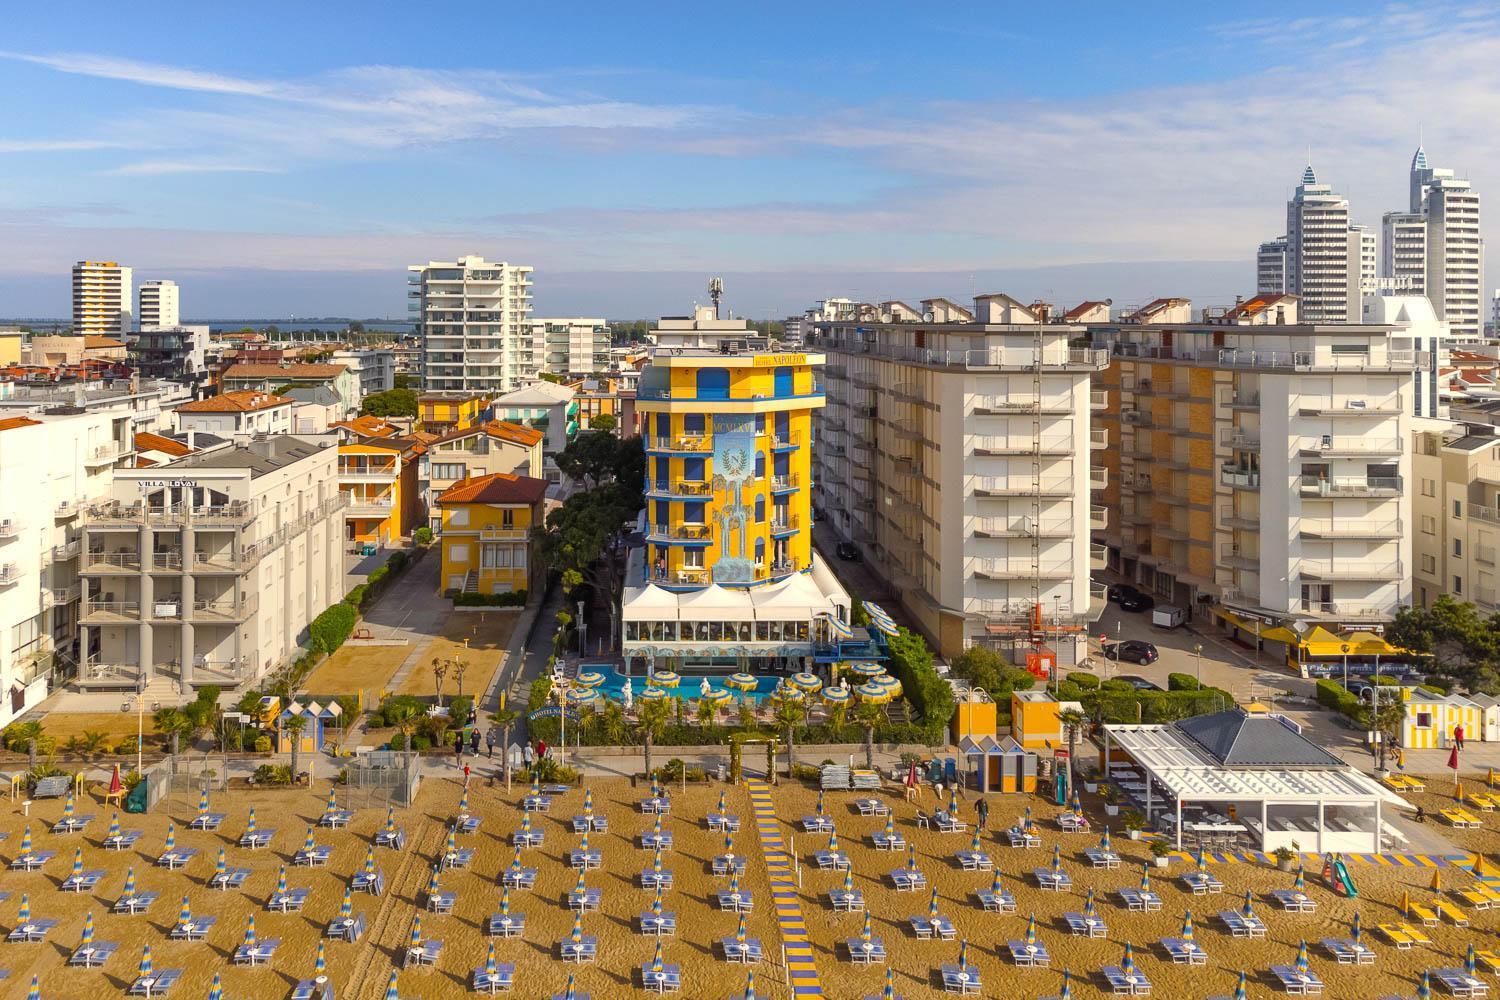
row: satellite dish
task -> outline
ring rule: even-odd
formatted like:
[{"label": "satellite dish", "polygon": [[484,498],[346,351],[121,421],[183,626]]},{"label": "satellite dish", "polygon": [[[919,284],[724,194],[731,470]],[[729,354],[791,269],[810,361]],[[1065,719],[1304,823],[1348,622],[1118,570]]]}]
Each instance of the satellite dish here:
[{"label": "satellite dish", "polygon": [[1301,620],[1296,620],[1291,623],[1291,627],[1296,634],[1301,635],[1305,634],[1311,627],[1308,622]]}]

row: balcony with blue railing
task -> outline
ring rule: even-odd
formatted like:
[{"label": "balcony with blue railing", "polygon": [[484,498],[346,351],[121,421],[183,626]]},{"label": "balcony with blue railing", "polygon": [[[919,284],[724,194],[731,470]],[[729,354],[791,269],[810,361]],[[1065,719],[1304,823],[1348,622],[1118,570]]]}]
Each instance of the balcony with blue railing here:
[{"label": "balcony with blue railing", "polygon": [[745,395],[736,395],[729,389],[713,387],[640,387],[637,391],[637,399],[647,401],[686,402],[759,402],[775,400],[809,399],[820,398],[824,393],[824,381],[814,379],[808,392],[782,391]]}]

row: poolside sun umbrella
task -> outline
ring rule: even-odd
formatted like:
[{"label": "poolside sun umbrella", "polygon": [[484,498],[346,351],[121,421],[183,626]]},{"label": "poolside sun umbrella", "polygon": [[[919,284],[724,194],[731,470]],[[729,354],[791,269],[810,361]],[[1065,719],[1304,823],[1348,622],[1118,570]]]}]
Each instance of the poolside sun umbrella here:
[{"label": "poolside sun umbrella", "polygon": [[1192,915],[1190,910],[1185,911],[1183,925],[1180,934],[1181,939],[1185,942],[1194,942],[1194,928]]},{"label": "poolside sun umbrella", "polygon": [[868,678],[873,678],[885,674],[885,669],[880,663],[869,661],[861,661],[850,664],[846,669],[857,676]]},{"label": "poolside sun umbrella", "polygon": [[566,698],[569,704],[579,706],[591,704],[599,700],[599,694],[597,690],[589,688],[582,688],[574,687],[567,691]]},{"label": "poolside sun umbrella", "polygon": [[81,848],[75,848],[75,853],[72,865],[71,875],[75,878],[82,875],[83,869],[83,860]]},{"label": "poolside sun umbrella", "polygon": [[1244,970],[1240,971],[1236,989],[1231,1000],[1248,1000],[1247,977]]},{"label": "poolside sun umbrella", "polygon": [[1467,949],[1464,967],[1467,974],[1471,976],[1475,975],[1477,968],[1477,956],[1474,944],[1470,942]]},{"label": "poolside sun umbrella", "polygon": [[810,692],[815,692],[822,687],[822,679],[810,672],[802,671],[791,676],[790,682],[799,689]]},{"label": "poolside sun umbrella", "polygon": [[639,697],[643,701],[657,701],[667,699],[667,693],[663,688],[649,685],[644,687]]},{"label": "poolside sun umbrella", "polygon": [[1112,850],[1110,834],[1108,827],[1105,827],[1100,840],[1100,849],[1107,852]]},{"label": "poolside sun umbrella", "polygon": [[[1034,912],[1028,919],[1024,940],[1027,945],[1034,945],[1037,940],[1036,920]],[[960,960],[960,965],[965,964]]]},{"label": "poolside sun umbrella", "polygon": [[320,938],[315,958],[314,969],[314,978],[323,976],[326,972],[326,960],[325,945],[324,941]]},{"label": "poolside sun umbrella", "polygon": [[1299,944],[1299,947],[1294,965],[1297,971],[1306,974],[1309,970],[1309,956],[1308,947],[1304,938]]},{"label": "poolside sun umbrella", "polygon": [[967,968],[967,954],[968,944],[967,939],[962,939],[958,955],[958,966],[961,971]]},{"label": "poolside sun umbrella", "polygon": [[1124,946],[1124,954],[1120,965],[1121,971],[1127,976],[1135,975],[1135,968],[1133,960],[1133,948],[1130,942],[1126,942]]},{"label": "poolside sun umbrella", "polygon": [[1293,889],[1298,892],[1305,892],[1306,887],[1305,874],[1305,869],[1299,865],[1294,881]]},{"label": "poolside sun umbrella", "polygon": [[410,947],[414,949],[422,948],[422,940],[421,915],[420,911],[415,917],[412,925],[410,939]]},{"label": "poolside sun umbrella", "polygon": [[85,947],[89,946],[92,942],[94,937],[94,921],[92,911],[87,912],[81,936],[81,945]]},{"label": "poolside sun umbrella", "polygon": [[1063,981],[1061,989],[1058,996],[1058,1000],[1072,1000],[1070,984],[1070,971],[1065,969],[1063,973]]},{"label": "poolside sun umbrella", "polygon": [[486,976],[492,981],[497,977],[498,973],[494,938],[489,938],[484,968]]},{"label": "poolside sun umbrella", "polygon": [[930,919],[935,921],[939,915],[938,898],[938,893],[936,888],[932,888],[930,895],[929,908],[928,914]]},{"label": "poolside sun umbrella", "polygon": [[20,847],[21,854],[29,853],[32,849],[32,832],[29,822],[25,827]]},{"label": "poolside sun umbrella", "polygon": [[1091,920],[1096,917],[1095,893],[1093,888],[1089,888],[1086,895],[1086,900],[1083,912],[1085,917]]},{"label": "poolside sun umbrella", "polygon": [[897,678],[889,674],[882,673],[870,679],[868,683],[887,689],[893,697],[899,696],[903,691],[903,687],[901,681]]},{"label": "poolside sun umbrella", "polygon": [[574,917],[573,926],[570,935],[570,940],[575,946],[580,944],[583,936],[582,931],[581,912],[577,912]]},{"label": "poolside sun umbrella", "polygon": [[855,692],[863,701],[880,704],[892,701],[892,696],[887,688],[866,683],[856,687]]},{"label": "poolside sun umbrella", "polygon": [[1245,895],[1241,911],[1244,916],[1248,917],[1253,915],[1253,898],[1251,890],[1247,889]]},{"label": "poolside sun umbrella", "polygon": [[41,994],[38,976],[34,975],[32,979],[30,988],[27,995],[27,1000],[41,1000]]},{"label": "poolside sun umbrella", "polygon": [[655,672],[650,679],[651,683],[660,688],[668,689],[677,687],[681,681],[680,675],[673,671],[669,670]]},{"label": "poolside sun umbrella", "polygon": [[29,894],[23,894],[18,911],[18,924],[27,924],[30,920],[30,913]]},{"label": "poolside sun umbrella", "polygon": [[175,825],[170,820],[164,844],[164,853],[170,852],[175,849]]},{"label": "poolside sun umbrella", "polygon": [[1416,993],[1417,1000],[1430,1000],[1432,994],[1430,982],[1430,971],[1424,970],[1421,977]]},{"label": "poolside sun umbrella", "polygon": [[225,850],[222,846],[218,853],[215,864],[215,876],[224,876],[227,872],[227,862]]},{"label": "poolside sun umbrella", "polygon": [[754,973],[751,969],[747,974],[746,985],[743,1000],[756,1000],[756,996],[754,988]]},{"label": "poolside sun umbrella", "polygon": [[398,988],[398,973],[396,969],[392,969],[388,982],[385,996],[385,1000],[400,1000]]},{"label": "poolside sun umbrella", "polygon": [[341,919],[349,919],[352,915],[352,890],[346,885],[345,892],[341,901],[339,914]]},{"label": "poolside sun umbrella", "polygon": [[151,976],[153,968],[151,947],[149,943],[143,946],[142,956],[138,966],[138,976],[143,978]]},{"label": "poolside sun umbrella", "polygon": [[179,912],[178,921],[179,926],[187,926],[191,924],[192,920],[189,897],[185,894],[182,898],[181,907]]},{"label": "poolside sun umbrella", "polygon": [[758,681],[755,675],[742,671],[729,675],[724,681],[725,685],[744,691],[751,691],[757,687]]},{"label": "poolside sun umbrella", "polygon": [[605,676],[599,671],[589,670],[578,674],[575,681],[581,687],[590,689],[602,686],[606,680]]},{"label": "poolside sun umbrella", "polygon": [[829,687],[823,689],[820,696],[825,703],[831,705],[847,704],[852,698],[848,689],[841,687]]},{"label": "poolside sun umbrella", "polygon": [[286,866],[284,864],[279,867],[276,892],[284,895],[287,891]]},{"label": "poolside sun umbrella", "polygon": [[121,829],[119,819],[118,812],[112,812],[111,822],[107,832],[107,836],[113,838],[118,838],[121,833]]}]

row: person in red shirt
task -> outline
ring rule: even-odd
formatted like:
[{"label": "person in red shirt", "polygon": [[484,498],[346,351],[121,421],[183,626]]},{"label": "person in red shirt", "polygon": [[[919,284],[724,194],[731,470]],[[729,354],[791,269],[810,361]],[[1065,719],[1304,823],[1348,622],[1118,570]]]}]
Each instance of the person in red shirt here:
[{"label": "person in red shirt", "polygon": [[538,741],[537,748],[537,754],[538,758],[543,758],[547,755],[548,745],[543,741]]},{"label": "person in red shirt", "polygon": [[1453,735],[1456,747],[1460,750],[1464,750],[1464,738],[1465,740],[1464,728],[1461,723],[1455,726]]}]

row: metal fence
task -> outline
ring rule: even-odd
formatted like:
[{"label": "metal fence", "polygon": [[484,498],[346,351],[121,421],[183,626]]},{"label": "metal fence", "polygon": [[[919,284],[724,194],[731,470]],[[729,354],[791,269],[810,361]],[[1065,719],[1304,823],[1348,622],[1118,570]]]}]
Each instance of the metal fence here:
[{"label": "metal fence", "polygon": [[375,751],[352,758],[346,766],[347,780],[347,793],[352,807],[361,808],[382,804],[409,807],[414,801],[421,781],[419,755],[409,752]]}]

